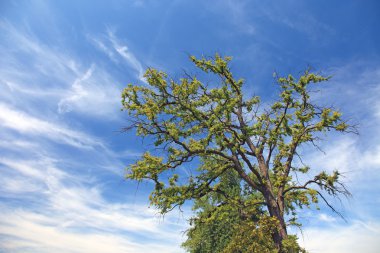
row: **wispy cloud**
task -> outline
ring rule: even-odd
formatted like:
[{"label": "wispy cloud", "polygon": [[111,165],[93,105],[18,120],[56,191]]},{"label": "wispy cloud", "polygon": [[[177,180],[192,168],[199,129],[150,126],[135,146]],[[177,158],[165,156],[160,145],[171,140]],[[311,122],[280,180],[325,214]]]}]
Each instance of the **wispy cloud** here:
[{"label": "wispy cloud", "polygon": [[[25,29],[22,25],[16,26],[6,21],[0,21],[0,50],[2,57],[0,64],[0,84],[2,88],[0,95],[0,145],[1,149],[0,164],[0,193],[2,197],[0,204],[0,251],[24,252],[179,252],[181,237],[177,232],[185,229],[183,220],[179,222],[174,216],[166,216],[165,221],[155,215],[145,202],[123,204],[115,200],[124,195],[119,188],[123,188],[127,199],[131,199],[128,188],[120,187],[122,170],[124,166],[122,159],[139,155],[137,151],[130,149],[124,152],[115,151],[100,137],[84,131],[88,125],[84,122],[78,121],[77,116],[89,118],[100,125],[107,125],[112,120],[119,120],[119,100],[121,88],[116,80],[99,63],[92,61],[84,63],[77,54],[72,53],[63,44],[58,49],[42,42],[40,37],[34,34],[32,29]],[[108,57],[124,61],[141,78],[143,70],[141,64],[125,45],[110,33],[107,46],[103,47],[104,52],[109,53]],[[150,241],[142,243],[148,236]]]},{"label": "wispy cloud", "polygon": [[300,243],[310,252],[315,252],[334,253],[338,252],[351,253],[361,252],[372,253],[380,252],[380,245],[377,240],[380,236],[380,224],[377,222],[366,221],[366,222],[356,220],[349,225],[339,226],[329,226],[325,228],[318,227],[308,228],[303,231],[303,235],[298,235],[301,238]]},{"label": "wispy cloud", "polygon": [[87,34],[87,38],[100,50],[104,53],[114,62],[119,63],[120,59],[136,72],[136,78],[145,83],[147,82],[143,76],[144,74],[144,69],[141,62],[138,59],[130,49],[126,43],[121,41],[115,34],[115,33],[112,29],[108,28],[106,34],[103,38],[101,37],[96,37],[88,35]]},{"label": "wispy cloud", "polygon": [[77,77],[73,82],[70,88],[65,93],[58,103],[58,113],[67,113],[73,111],[88,116],[106,117],[114,120],[120,117],[119,111],[120,105],[120,98],[121,89],[118,85],[116,80],[106,72],[94,64],[82,74],[77,76]]},{"label": "wispy cloud", "polygon": [[0,125],[6,128],[11,129],[17,131],[22,134],[37,135],[41,137],[49,138],[55,141],[62,142],[72,145],[78,148],[92,148],[101,145],[101,143],[97,141],[83,133],[66,128],[56,124],[39,119],[23,112],[9,107],[4,104],[0,104]]},{"label": "wispy cloud", "polygon": [[162,252],[178,252],[178,246],[164,246],[160,243],[148,242],[143,244],[139,243],[125,235],[121,234],[113,234],[105,232],[99,232],[95,230],[91,231],[81,231],[77,229],[72,229],[60,221],[53,221],[56,217],[41,215],[20,210],[10,210],[2,209],[0,228],[0,234],[8,239],[2,243],[1,249],[14,252],[76,252],[129,252],[133,253],[140,252],[157,252],[158,250]]},{"label": "wispy cloud", "polygon": [[[141,38],[131,41],[115,30],[106,29],[99,36],[88,30],[83,32],[82,27],[100,27],[110,19],[96,16],[96,20],[69,20],[66,11],[71,10],[72,5],[66,5],[59,13],[45,2],[24,5],[22,21],[12,15],[14,22],[8,21],[5,17],[0,20],[0,174],[0,251],[15,252],[181,252],[178,246],[183,238],[180,232],[186,229],[185,220],[175,213],[162,218],[157,216],[155,210],[147,208],[147,192],[151,189],[149,184],[140,184],[137,193],[134,183],[126,184],[122,176],[125,159],[134,159],[141,154],[125,135],[115,137],[112,133],[122,121],[122,115],[118,114],[121,84],[124,75],[145,82],[143,75],[146,60],[142,58],[132,42],[137,43]],[[379,230],[378,218],[380,202],[379,196],[380,134],[378,126],[380,122],[380,105],[378,101],[380,73],[379,68],[350,66],[333,70],[338,89],[329,91],[318,99],[328,104],[332,102],[361,123],[360,136],[333,137],[322,148],[326,154],[305,149],[305,162],[317,169],[342,169],[354,196],[347,204],[347,224],[341,225],[339,218],[322,207],[322,213],[318,215],[311,211],[305,215],[318,222],[311,222],[304,227],[305,244],[308,249],[323,252],[378,252],[377,241]],[[245,35],[257,35],[253,40],[255,49],[262,54],[249,55],[262,65],[271,63],[270,57],[253,57],[266,55],[265,45],[279,43],[277,39],[269,34],[283,28],[294,31],[313,42],[324,42],[335,34],[334,30],[307,11],[301,12],[302,8],[277,3],[273,6],[256,1],[251,5],[246,1],[223,0],[221,5],[207,3],[203,5],[217,12],[218,19],[212,19],[209,25],[224,24],[222,34]],[[150,32],[160,37],[178,27],[170,26],[171,15],[176,13],[179,1],[167,5],[165,10],[151,20],[161,20],[161,25],[154,26]],[[238,52],[247,52],[243,45],[253,42],[240,40]],[[149,6],[143,1],[128,1],[129,5]],[[131,24],[130,29],[137,29],[141,24]],[[287,57],[278,50],[275,57]],[[115,3],[111,8],[120,7],[124,4]],[[89,12],[80,10],[84,18]],[[225,44],[217,42],[222,51]],[[32,13],[25,7],[33,6]],[[139,10],[150,11],[145,8],[133,8]],[[295,59],[286,58],[287,63]]]},{"label": "wispy cloud", "polygon": [[113,62],[118,63],[118,61],[114,51],[113,52],[112,48],[107,47],[103,41],[101,39],[93,37],[94,36],[87,35],[87,39],[94,44],[94,46],[107,55]]},{"label": "wispy cloud", "polygon": [[329,167],[333,169],[341,169],[357,176],[363,171],[374,173],[380,169],[380,152],[379,137],[380,131],[378,127],[380,120],[377,116],[378,110],[378,97],[380,90],[380,81],[379,83],[380,72],[378,68],[370,63],[360,62],[353,62],[339,68],[332,68],[326,72],[334,76],[328,86],[324,86],[320,95],[316,100],[325,105],[333,105],[341,110],[343,114],[343,118],[358,128],[359,135],[344,135],[339,137],[330,135],[327,135],[330,141],[324,143],[322,147],[326,154],[321,153],[313,158],[315,163],[325,168]]},{"label": "wispy cloud", "polygon": [[335,222],[336,220],[336,218],[331,216],[324,213],[322,213],[318,215],[318,219],[322,221],[323,222]]},{"label": "wispy cloud", "polygon": [[143,76],[144,72],[144,70],[141,63],[129,49],[127,45],[120,42],[113,32],[109,30],[108,33],[109,39],[112,43],[114,49],[120,56],[124,58],[129,65],[138,73],[138,77],[140,80],[145,82],[145,80]]},{"label": "wispy cloud", "polygon": [[[0,96],[5,102],[14,103],[20,99],[32,109],[36,110],[43,103],[44,110],[49,110],[51,113],[58,108],[59,113],[67,113],[73,111],[84,115],[87,117],[103,117],[107,115],[109,119],[113,120],[118,119],[121,86],[118,81],[114,78],[104,69],[99,67],[93,62],[87,69],[85,64],[74,54],[64,52],[69,50],[63,47],[59,50],[48,46],[41,42],[39,38],[34,35],[32,31],[17,28],[8,22],[4,21],[0,23],[0,30],[7,36],[3,41],[4,49],[0,49],[3,60],[0,64],[0,85],[4,87],[4,91]],[[17,45],[12,47],[17,54],[5,49],[10,45]],[[28,58],[28,63],[22,60]],[[35,99],[37,96],[39,100]]]},{"label": "wispy cloud", "polygon": [[[102,189],[95,186],[90,187],[86,185],[86,181],[80,174],[70,175],[58,168],[56,164],[48,159],[33,161],[2,159],[0,163],[8,169],[7,173],[3,173],[3,178],[8,181],[8,185],[1,185],[0,190],[5,198],[13,193],[20,195],[26,192],[38,199],[31,207],[18,208],[1,205],[2,213],[0,219],[0,234],[8,238],[6,243],[0,245],[0,249],[17,251],[22,249],[41,252],[42,248],[48,252],[103,252],[111,250],[115,252],[155,252],[159,248],[166,252],[178,252],[177,246],[170,247],[162,245],[162,241],[168,241],[177,240],[178,244],[181,239],[181,235],[173,236],[172,231],[184,229],[183,223],[179,223],[169,216],[163,224],[145,205],[137,204],[121,204],[109,202],[102,197]],[[150,243],[140,244],[138,238],[148,233],[150,237]],[[17,183],[23,182],[20,178],[24,179],[28,178],[31,182],[22,188],[17,187]],[[18,177],[13,179],[11,170],[16,170]],[[99,244],[93,244],[91,240],[98,240]],[[33,193],[26,186],[32,186]]]},{"label": "wispy cloud", "polygon": [[92,65],[85,73],[84,75],[76,79],[72,85],[72,95],[60,100],[58,104],[58,110],[60,113],[64,112],[71,111],[70,104],[74,103],[84,97],[88,94],[86,90],[83,88],[82,83],[89,79],[91,77],[94,70],[94,65]]}]

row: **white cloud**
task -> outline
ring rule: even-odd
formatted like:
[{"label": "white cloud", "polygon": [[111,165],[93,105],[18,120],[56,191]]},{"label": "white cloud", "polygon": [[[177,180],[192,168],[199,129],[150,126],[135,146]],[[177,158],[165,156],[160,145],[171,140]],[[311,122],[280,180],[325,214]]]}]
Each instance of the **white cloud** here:
[{"label": "white cloud", "polygon": [[379,145],[374,148],[366,151],[365,153],[364,151],[362,158],[360,162],[361,164],[362,162],[363,166],[367,166],[370,168],[378,168],[380,171],[380,145]]},{"label": "white cloud", "polygon": [[380,165],[380,146],[379,141],[380,129],[377,127],[380,122],[377,117],[378,109],[378,97],[380,93],[380,70],[369,63],[358,61],[339,68],[333,68],[328,71],[333,77],[330,83],[323,87],[322,91],[316,99],[320,104],[327,105],[333,104],[336,107],[343,113],[343,119],[349,120],[349,124],[357,125],[359,135],[352,134],[338,135],[327,134],[325,139],[321,143],[321,147],[324,152],[311,152],[307,149],[305,153],[305,160],[318,169],[323,169],[332,170],[336,169],[346,172],[346,176],[353,178],[362,177],[364,172],[368,175],[379,173]]},{"label": "white cloud", "polygon": [[[2,43],[4,49],[0,49],[3,61],[0,64],[0,85],[5,87],[0,95],[1,98],[11,104],[21,104],[31,110],[39,111],[42,107],[47,112],[54,113],[57,108],[57,104],[60,113],[72,111],[91,117],[106,117],[111,120],[119,120],[120,97],[121,89],[118,81],[113,78],[108,72],[93,63],[89,68],[84,70],[82,61],[75,55],[71,53],[69,49],[62,46],[57,49],[43,43],[35,36],[31,30],[13,26],[13,25],[5,21],[0,23],[0,30],[7,36]],[[11,45],[12,50],[4,50]],[[24,58],[28,59],[27,63]]]},{"label": "white cloud", "polygon": [[121,89],[117,86],[117,82],[105,72],[94,65],[90,66],[84,73],[76,78],[73,82],[70,89],[65,94],[58,103],[58,113],[66,113],[72,111],[88,116],[89,115],[101,117],[107,117],[107,119],[116,119],[120,116],[119,112],[121,107],[120,100]]},{"label": "white cloud", "polygon": [[[6,37],[2,44],[6,46],[12,46],[12,50],[1,49],[4,58],[2,58],[4,65],[2,70],[2,77],[6,76],[7,77],[11,76],[24,78],[26,73],[29,82],[35,75],[44,76],[53,76],[65,81],[70,80],[70,76],[64,75],[71,72],[76,73],[77,70],[73,60],[62,47],[59,51],[46,45],[28,29],[24,29],[14,26],[10,23],[3,20],[0,24],[0,29]],[[29,62],[27,63],[18,58],[18,57],[15,53],[28,57]],[[23,84],[26,88],[30,83],[26,84]]]},{"label": "white cloud", "polygon": [[7,159],[0,159],[0,164],[2,164],[17,171],[17,172],[22,174],[25,177],[27,177],[41,180],[45,178],[46,176],[44,172],[35,168],[31,167],[31,166],[20,161],[16,161]]},{"label": "white cloud", "polygon": [[117,63],[118,61],[116,57],[114,52],[104,44],[101,40],[96,38],[89,35],[87,35],[87,39],[92,42],[95,46],[107,55],[113,62]]},{"label": "white cloud", "polygon": [[106,233],[98,233],[94,231],[89,232],[72,230],[61,227],[56,222],[52,222],[52,219],[45,216],[38,215],[19,210],[14,211],[4,210],[0,215],[0,232],[2,235],[9,236],[6,241],[2,244],[1,249],[14,252],[71,252],[75,253],[94,252],[129,252],[133,253],[144,252],[180,252],[176,246],[163,246],[158,243],[149,242],[144,244],[137,243],[130,239],[126,235]]},{"label": "white cloud", "polygon": [[356,221],[351,224],[343,226],[330,226],[323,228],[319,227],[303,229],[303,240],[300,234],[300,242],[309,252],[338,253],[355,253],[359,252],[374,253],[380,252],[380,245],[377,240],[380,236],[380,225],[378,222],[362,221]]},{"label": "white cloud", "polygon": [[[185,228],[183,220],[179,221],[169,214],[163,222],[154,216],[154,212],[141,204],[121,204],[107,199],[105,190],[99,181],[99,175],[91,173],[91,170],[104,173],[108,177],[115,176],[102,170],[106,167],[121,167],[120,156],[108,149],[96,138],[63,124],[59,120],[70,115],[56,115],[57,103],[60,113],[74,111],[86,115],[96,116],[112,114],[117,106],[119,91],[115,81],[107,72],[94,63],[84,64],[64,46],[52,47],[43,43],[30,31],[25,31],[6,22],[1,22],[2,40],[0,50],[2,57],[0,72],[1,84],[4,88],[0,96],[4,101],[0,103],[0,125],[2,134],[12,136],[0,141],[3,152],[10,155],[1,158],[1,168],[0,190],[2,197],[10,199],[1,204],[0,223],[0,233],[5,240],[1,240],[0,250],[17,252],[179,252],[178,246],[182,238],[179,232]],[[317,247],[323,252],[338,252],[332,248],[343,249],[339,243],[356,244],[349,248],[364,251],[374,242],[374,238],[379,236],[378,224],[354,222],[351,226],[335,227],[329,230],[306,228],[307,236],[311,236],[310,248]],[[349,171],[354,164],[364,161],[359,168],[369,171],[379,165],[380,148],[368,149],[358,153],[363,156],[357,155],[356,140],[344,139],[327,147],[327,157],[320,153],[312,162],[323,167],[343,169]],[[137,78],[144,82],[142,64],[128,46],[109,30],[104,40],[96,38],[91,41],[115,63],[123,61],[136,73]],[[254,28],[248,21],[242,1],[235,5],[228,1],[232,9],[233,23],[249,33],[255,32]],[[337,243],[325,246],[323,242],[341,233],[345,240],[337,238]],[[331,223],[334,218],[322,213],[317,219]],[[69,151],[57,146],[51,148],[57,143],[65,143],[71,146]],[[134,156],[139,154],[126,150],[125,155]],[[367,244],[361,245],[351,238],[356,238]],[[121,190],[113,185],[115,191]],[[143,239],[149,237],[148,243]],[[62,160],[53,160],[58,157]],[[379,173],[375,170],[371,173]]]},{"label": "white cloud", "polygon": [[129,65],[138,73],[138,76],[141,80],[143,73],[143,68],[141,64],[134,55],[129,49],[127,45],[124,44],[124,45],[119,42],[119,41],[112,32],[108,32],[109,37],[110,41],[111,41],[115,51],[122,57],[126,60]]},{"label": "white cloud", "polygon": [[[160,221],[146,205],[138,204],[120,204],[107,201],[103,196],[102,188],[90,182],[83,175],[86,171],[78,171],[72,175],[59,168],[57,162],[48,157],[41,157],[33,160],[11,159],[0,159],[2,176],[1,181],[7,184],[0,184],[0,191],[3,197],[8,197],[25,203],[24,207],[14,207],[10,204],[1,204],[0,225],[0,234],[8,239],[5,244],[1,244],[0,249],[15,252],[135,252],[155,252],[159,249],[163,252],[180,252],[179,245],[182,238],[177,232],[185,227],[184,220],[178,222],[172,215],[167,216],[165,220]],[[141,244],[141,238],[149,237],[149,242]]]},{"label": "white cloud", "polygon": [[119,62],[116,56],[120,58],[130,66],[136,73],[136,78],[145,83],[147,82],[143,76],[145,71],[141,63],[134,54],[125,43],[121,42],[119,38],[117,38],[115,34],[111,29],[107,29],[107,34],[106,41],[103,41],[102,39],[91,36],[87,36],[90,41],[99,49],[103,52],[114,62]]},{"label": "white cloud", "polygon": [[350,137],[345,137],[336,139],[338,140],[328,142],[327,140],[322,147],[323,152],[320,151],[313,148],[313,152],[307,149],[303,158],[304,162],[314,168],[318,171],[323,170],[331,171],[338,170],[345,173],[350,172],[355,168],[356,170],[360,168],[357,167],[359,152],[355,146],[357,139],[354,135]]},{"label": "white cloud", "polygon": [[71,111],[71,108],[69,108],[69,105],[74,102],[74,103],[79,100],[88,95],[88,94],[81,84],[87,80],[91,77],[94,70],[94,65],[92,65],[85,73],[84,75],[79,77],[73,82],[72,87],[72,95],[66,98],[60,100],[59,104],[58,105],[58,109],[60,113]]},{"label": "white cloud", "polygon": [[89,136],[83,133],[76,131],[70,129],[50,122],[45,121],[29,115],[24,112],[16,110],[7,106],[4,104],[0,103],[0,123],[3,127],[18,131],[23,134],[37,135],[42,137],[46,137],[58,142],[63,142],[70,145],[74,146],[78,148],[92,148],[95,146],[103,146],[100,142]]},{"label": "white cloud", "polygon": [[116,155],[121,158],[137,158],[142,156],[143,154],[143,152],[139,152],[129,149],[127,150],[125,150],[118,153]]},{"label": "white cloud", "polygon": [[323,222],[335,222],[336,220],[337,219],[333,217],[324,213],[322,213],[318,215],[318,219],[322,221]]}]

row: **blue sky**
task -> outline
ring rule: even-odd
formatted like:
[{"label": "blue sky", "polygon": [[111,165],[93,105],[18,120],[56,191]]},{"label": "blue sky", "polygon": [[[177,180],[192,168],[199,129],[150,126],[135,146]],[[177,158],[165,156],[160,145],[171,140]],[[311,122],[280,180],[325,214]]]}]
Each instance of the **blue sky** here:
[{"label": "blue sky", "polygon": [[124,167],[138,158],[141,153],[152,148],[131,133],[119,132],[127,123],[127,114],[120,111],[120,92],[127,83],[144,83],[142,75],[146,67],[151,66],[167,71],[171,76],[179,77],[184,69],[196,72],[187,59],[188,55],[212,55],[216,52],[233,56],[232,69],[236,75],[246,79],[246,93],[261,95],[266,104],[277,97],[272,72],[296,75],[309,66],[315,70],[334,77],[329,83],[321,86],[321,93],[315,97],[320,103],[337,107],[354,123],[358,123],[360,135],[330,135],[320,144],[324,152],[304,148],[304,160],[315,169],[343,170],[348,188],[353,194],[353,198],[335,201],[337,208],[346,216],[347,223],[322,206],[321,212],[304,210],[301,215],[304,225],[302,234],[298,231],[300,243],[312,252],[379,252],[380,222],[380,117],[380,33],[379,1],[198,1],[110,0],[106,1],[0,1],[0,210],[0,252],[184,252],[179,246],[184,239],[183,233],[188,227],[186,219],[190,214],[186,207],[184,213],[175,211],[161,218],[153,208],[149,208],[148,195],[152,184],[127,182],[123,179]]}]

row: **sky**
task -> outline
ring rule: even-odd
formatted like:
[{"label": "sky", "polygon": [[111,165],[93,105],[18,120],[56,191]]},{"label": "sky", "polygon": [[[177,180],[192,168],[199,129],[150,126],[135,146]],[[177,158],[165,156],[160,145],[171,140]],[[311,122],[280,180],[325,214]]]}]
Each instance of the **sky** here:
[{"label": "sky", "polygon": [[245,93],[260,95],[266,104],[277,97],[273,73],[297,75],[308,67],[333,78],[321,87],[315,99],[323,105],[332,105],[342,111],[345,118],[358,126],[359,134],[328,135],[320,145],[323,151],[304,149],[304,161],[317,171],[340,169],[343,173],[345,182],[353,197],[346,199],[332,201],[345,218],[346,222],[321,204],[321,211],[301,210],[302,231],[294,230],[299,236],[299,242],[311,252],[320,253],[380,252],[380,127],[380,14],[380,4],[378,0],[356,1],[352,0],[292,1],[193,0],[51,1],[2,0],[0,6],[0,252],[129,252],[133,253],[166,252],[184,252],[179,245],[185,240],[184,231],[189,228],[187,220],[191,213],[188,207],[162,216],[149,204],[148,196],[153,184],[128,181],[124,179],[125,167],[137,160],[144,151],[153,147],[136,136],[134,132],[123,132],[122,128],[128,124],[128,114],[121,110],[121,90],[129,83],[144,85],[143,72],[148,67],[154,67],[165,71],[174,77],[180,77],[184,70],[197,73],[188,59],[189,55],[210,56],[217,52],[234,57],[230,66],[234,74],[246,80]]}]

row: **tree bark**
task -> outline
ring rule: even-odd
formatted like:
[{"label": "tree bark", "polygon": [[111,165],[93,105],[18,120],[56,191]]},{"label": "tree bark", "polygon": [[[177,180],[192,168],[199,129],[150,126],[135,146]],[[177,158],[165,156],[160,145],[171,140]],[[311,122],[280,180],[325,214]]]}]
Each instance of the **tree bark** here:
[{"label": "tree bark", "polygon": [[264,195],[267,205],[268,210],[271,217],[275,217],[278,221],[277,229],[276,230],[273,235],[273,239],[277,248],[279,253],[283,253],[282,245],[282,241],[287,238],[287,233],[286,224],[283,215],[283,213],[274,196],[270,188],[269,187],[265,187]]},{"label": "tree bark", "polygon": [[263,157],[261,153],[256,154],[261,174],[265,180],[262,193],[263,193],[269,213],[271,217],[275,217],[278,221],[278,225],[276,230],[273,235],[273,239],[275,243],[279,253],[283,253],[282,246],[282,241],[287,238],[287,233],[286,224],[284,218],[284,204],[283,199],[276,200],[271,183],[268,172],[268,168]]}]

